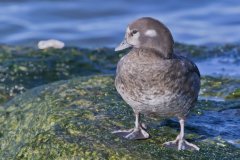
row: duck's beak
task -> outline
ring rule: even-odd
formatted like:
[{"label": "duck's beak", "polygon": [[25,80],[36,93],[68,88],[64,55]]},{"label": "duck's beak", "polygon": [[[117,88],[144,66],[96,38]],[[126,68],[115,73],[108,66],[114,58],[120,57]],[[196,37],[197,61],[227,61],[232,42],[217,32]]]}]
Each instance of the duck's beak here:
[{"label": "duck's beak", "polygon": [[115,48],[115,51],[120,51],[128,48],[132,46],[132,45],[127,43],[126,39],[124,39],[120,44],[119,46]]}]

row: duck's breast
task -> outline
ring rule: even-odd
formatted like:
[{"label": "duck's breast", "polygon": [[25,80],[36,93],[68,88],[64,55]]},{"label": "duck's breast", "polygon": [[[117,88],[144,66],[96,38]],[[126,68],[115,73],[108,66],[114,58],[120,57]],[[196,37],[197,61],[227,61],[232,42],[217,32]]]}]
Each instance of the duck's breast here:
[{"label": "duck's breast", "polygon": [[200,83],[198,75],[194,72],[190,73],[188,64],[186,64],[185,60],[173,59],[175,60],[163,60],[153,64],[141,63],[134,62],[127,56],[119,61],[115,83],[117,90],[125,101],[135,110],[142,112],[156,113],[165,115],[169,114],[174,114],[182,112],[184,113],[188,111],[196,100],[199,90]]}]

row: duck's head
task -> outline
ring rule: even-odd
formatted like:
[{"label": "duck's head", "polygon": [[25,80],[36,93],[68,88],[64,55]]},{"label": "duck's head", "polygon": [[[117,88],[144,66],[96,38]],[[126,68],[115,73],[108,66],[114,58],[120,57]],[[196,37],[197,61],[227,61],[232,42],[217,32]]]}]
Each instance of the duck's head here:
[{"label": "duck's head", "polygon": [[147,17],[143,17],[135,21],[128,26],[126,32],[124,40],[123,40],[119,46],[115,48],[115,51],[118,51],[131,47],[135,48],[150,49],[154,50],[158,52],[163,56],[167,58],[170,57],[173,52],[173,47],[174,43],[173,38],[170,31],[169,30],[164,24],[152,18]]}]

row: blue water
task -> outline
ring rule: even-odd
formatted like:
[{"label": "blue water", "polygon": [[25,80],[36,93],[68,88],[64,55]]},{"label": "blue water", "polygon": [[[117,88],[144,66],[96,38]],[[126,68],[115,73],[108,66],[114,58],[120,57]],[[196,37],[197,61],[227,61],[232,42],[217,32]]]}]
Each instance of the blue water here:
[{"label": "blue water", "polygon": [[[70,0],[66,1],[52,0],[44,1],[8,0],[2,0],[0,3],[0,43],[30,46],[37,46],[38,41],[52,38],[62,40],[68,46],[74,46],[86,48],[107,47],[114,47],[122,40],[127,25],[132,21],[143,16],[150,16],[159,19],[168,26],[172,33],[175,40],[182,43],[201,45],[236,43],[240,42],[240,0],[203,0],[199,1],[189,0],[181,0],[177,1],[171,0],[123,0],[121,1],[107,0],[102,1],[98,0]],[[196,122],[191,117],[188,123],[197,126],[199,125],[206,132],[210,129],[213,137],[218,136],[239,147],[239,127],[236,127],[239,120],[239,108],[238,110],[219,112],[207,112],[202,116],[198,118]],[[203,61],[196,61],[202,75],[221,76],[240,78],[240,56],[239,51],[233,51],[226,55],[206,59]],[[215,101],[219,97],[213,97]],[[232,117],[236,117],[233,121],[232,122]]]},{"label": "blue water", "polygon": [[44,1],[4,0],[0,2],[0,43],[13,44],[18,44],[30,46],[36,45],[39,40],[54,38],[64,41],[67,45],[85,47],[104,47],[102,46],[112,47],[119,43],[124,33],[127,24],[139,17],[146,16],[151,16],[161,20],[170,28],[176,41],[192,44],[211,44],[240,43],[240,0],[203,0],[201,1],[187,0],[176,1],[172,0],[163,0],[159,1],[153,0],[124,0],[120,1],[106,0],[102,1],[96,0],[88,0]]}]

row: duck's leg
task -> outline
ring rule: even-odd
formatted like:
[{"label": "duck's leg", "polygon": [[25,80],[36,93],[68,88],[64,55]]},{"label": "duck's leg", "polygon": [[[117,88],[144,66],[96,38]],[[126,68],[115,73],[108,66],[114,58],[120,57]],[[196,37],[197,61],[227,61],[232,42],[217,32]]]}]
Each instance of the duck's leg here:
[{"label": "duck's leg", "polygon": [[195,150],[199,151],[197,150],[201,149],[194,144],[187,142],[184,138],[184,119],[180,119],[179,124],[180,122],[180,133],[174,141],[165,142],[163,145],[166,147],[178,149],[176,150]]},{"label": "duck's leg", "polygon": [[136,116],[135,123],[135,127],[133,129],[125,130],[118,130],[111,133],[113,133],[128,139],[145,139],[149,138],[149,134],[144,130],[140,123],[140,115],[139,113],[135,113],[135,118]]}]

